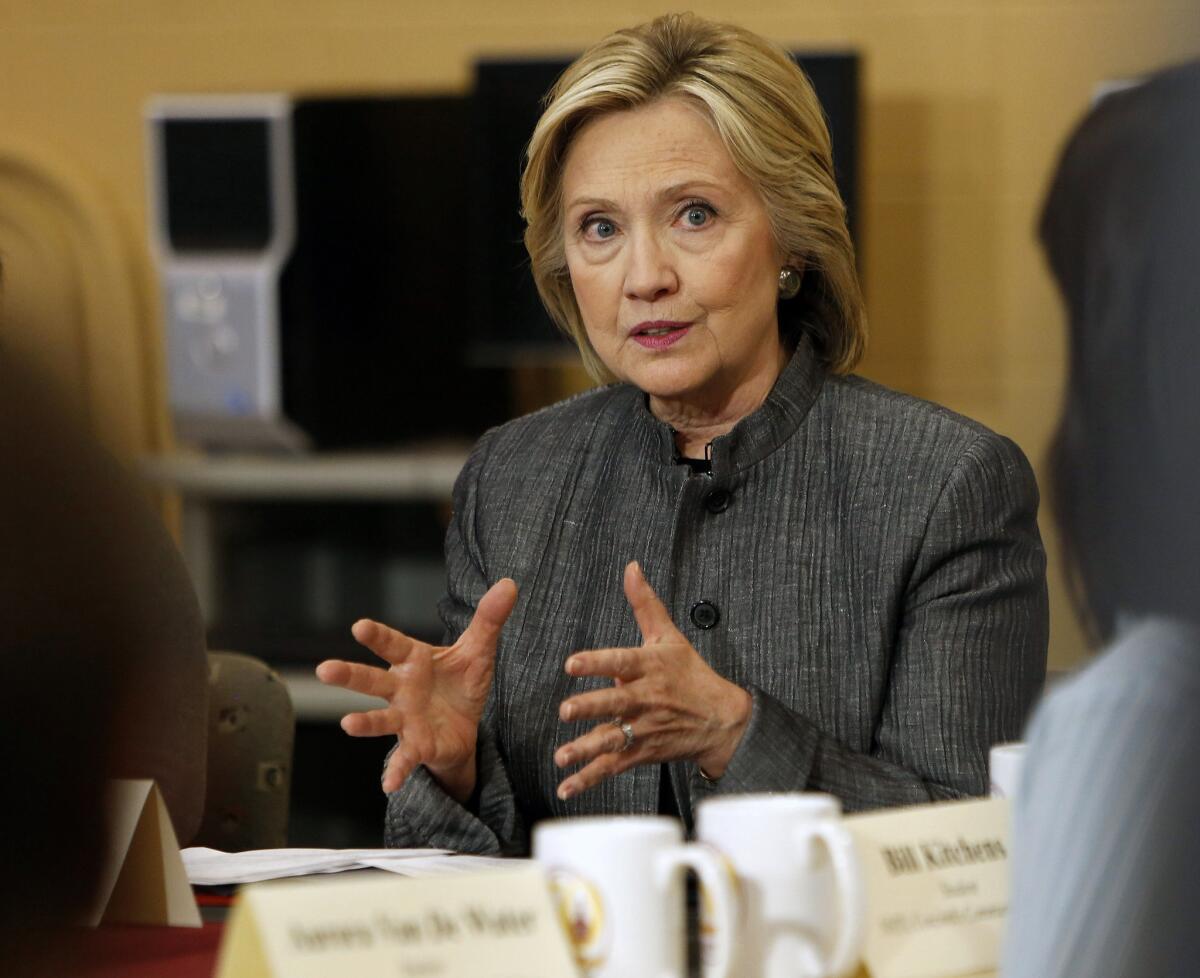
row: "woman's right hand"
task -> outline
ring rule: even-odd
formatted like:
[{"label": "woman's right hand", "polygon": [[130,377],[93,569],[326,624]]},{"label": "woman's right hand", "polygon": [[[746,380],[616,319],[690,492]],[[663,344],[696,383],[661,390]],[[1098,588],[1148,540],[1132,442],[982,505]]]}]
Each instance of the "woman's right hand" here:
[{"label": "woman's right hand", "polygon": [[474,790],[476,778],[475,760],[478,728],[492,684],[496,649],[500,633],[516,602],[517,586],[508,577],[495,583],[480,600],[470,624],[452,647],[435,647],[366,618],[351,626],[354,638],[390,665],[386,668],[335,660],[322,661],[315,673],[322,682],[387,700],[387,707],[349,714],[340,721],[344,731],[352,736],[396,735],[399,743],[388,759],[381,784],[385,793],[398,789],[418,765],[423,765],[452,797],[464,802]]}]

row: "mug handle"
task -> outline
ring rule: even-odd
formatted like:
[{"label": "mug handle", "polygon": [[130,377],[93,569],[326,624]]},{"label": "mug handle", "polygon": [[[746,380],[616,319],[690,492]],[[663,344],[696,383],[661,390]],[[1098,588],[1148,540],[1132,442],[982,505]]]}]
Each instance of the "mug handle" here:
[{"label": "mug handle", "polygon": [[852,837],[846,829],[836,822],[817,821],[799,827],[796,837],[797,844],[803,849],[812,841],[819,840],[826,848],[833,866],[838,898],[838,933],[826,970],[831,977],[848,974],[859,962],[865,932],[866,902],[861,867]]},{"label": "mug handle", "polygon": [[656,882],[663,887],[675,872],[684,868],[691,868],[699,876],[701,885],[712,897],[718,939],[715,943],[713,963],[704,968],[705,978],[732,978],[733,956],[735,947],[738,910],[734,876],[726,860],[718,851],[707,845],[693,843],[678,846],[663,852],[656,866]]}]

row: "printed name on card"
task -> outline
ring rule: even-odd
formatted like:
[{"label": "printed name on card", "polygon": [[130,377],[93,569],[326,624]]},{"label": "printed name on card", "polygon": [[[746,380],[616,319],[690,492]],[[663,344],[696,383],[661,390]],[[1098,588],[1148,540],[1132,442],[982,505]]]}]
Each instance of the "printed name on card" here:
[{"label": "printed name on card", "polygon": [[398,978],[514,978],[578,978],[542,869],[530,863],[518,867],[408,880],[384,873],[363,872],[335,879],[319,878],[252,884],[242,888],[228,923],[218,963],[217,978],[327,978],[331,975],[386,975]]},{"label": "printed name on card", "polygon": [[872,978],[945,978],[991,972],[998,968],[1001,939],[1008,908],[1009,802],[1003,798],[947,802],[848,817],[844,822],[855,837],[865,878],[869,916],[864,961]]}]

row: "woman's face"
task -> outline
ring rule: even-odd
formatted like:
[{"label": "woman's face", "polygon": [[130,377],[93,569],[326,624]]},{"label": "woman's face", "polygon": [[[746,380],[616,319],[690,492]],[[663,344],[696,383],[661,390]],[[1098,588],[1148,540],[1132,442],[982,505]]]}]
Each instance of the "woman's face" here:
[{"label": "woman's face", "polygon": [[681,98],[665,98],[639,108],[602,115],[585,125],[571,142],[562,177],[565,252],[574,292],[588,336],[598,356],[613,373],[655,397],[718,407],[736,398],[739,391],[767,390],[776,378],[782,358],[776,311],[781,257],[774,242],[767,211],[754,186],[737,169],[714,129],[700,110]]}]

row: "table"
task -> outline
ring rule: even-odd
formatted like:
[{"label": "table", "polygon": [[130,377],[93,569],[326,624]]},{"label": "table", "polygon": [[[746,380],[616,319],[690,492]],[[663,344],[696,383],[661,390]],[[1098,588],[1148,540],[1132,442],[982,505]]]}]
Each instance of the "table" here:
[{"label": "table", "polygon": [[[224,922],[207,922],[201,929],[107,925],[85,933],[80,945],[82,968],[74,973],[79,978],[159,978],[164,975],[173,978],[211,978],[215,973],[218,952],[224,926]],[[983,972],[969,978],[998,978],[997,972]],[[870,978],[865,969],[860,969],[853,978]]]},{"label": "table", "polygon": [[126,925],[104,925],[80,932],[76,937],[74,953],[77,963],[70,973],[81,978],[212,978],[215,972],[218,952],[225,925],[221,922],[207,922],[200,929]]}]

